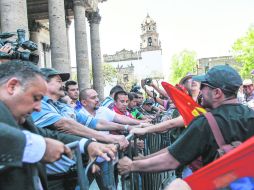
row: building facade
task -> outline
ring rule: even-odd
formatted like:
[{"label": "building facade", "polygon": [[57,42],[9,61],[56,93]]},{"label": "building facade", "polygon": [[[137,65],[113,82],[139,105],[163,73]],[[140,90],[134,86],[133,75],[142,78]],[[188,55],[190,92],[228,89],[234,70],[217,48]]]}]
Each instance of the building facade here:
[{"label": "building facade", "polygon": [[198,59],[198,63],[197,74],[201,74],[205,73],[211,68],[217,65],[229,65],[233,67],[238,71],[240,71],[241,65],[241,63],[236,62],[234,58],[231,56],[222,56],[218,57],[211,57]]},{"label": "building facade", "polygon": [[[138,51],[128,50],[124,49],[119,51],[112,55],[106,55],[108,54],[103,55],[104,62],[110,63],[113,66],[118,69],[117,84],[123,84],[128,87],[135,83],[139,83],[142,78],[147,78],[147,77],[159,79],[164,79],[163,69],[162,54],[161,43],[159,39],[159,35],[157,32],[157,28],[156,23],[148,14],[141,24],[140,46]],[[128,78],[128,81],[125,80]]]},{"label": "building facade", "polygon": [[99,25],[101,18],[99,14],[98,4],[106,0],[0,0],[0,32],[9,32],[16,33],[17,29],[24,29],[26,32],[26,39],[29,39],[37,43],[38,47],[37,53],[40,57],[38,66],[43,67],[52,67],[63,72],[71,72],[70,52],[69,45],[68,35],[70,24],[74,19],[75,27],[76,56],[77,72],[77,79],[80,89],[86,88],[90,87],[89,72],[89,64],[88,45],[86,23],[88,21],[90,25],[91,49],[92,64],[94,87],[101,97],[103,97],[103,83],[100,83],[103,79],[101,61],[101,56],[99,30]]}]

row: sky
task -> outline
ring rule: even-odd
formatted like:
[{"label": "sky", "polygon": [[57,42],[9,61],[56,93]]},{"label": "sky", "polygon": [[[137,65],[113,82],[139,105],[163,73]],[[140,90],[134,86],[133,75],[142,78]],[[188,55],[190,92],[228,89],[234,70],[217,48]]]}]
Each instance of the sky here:
[{"label": "sky", "polygon": [[[101,50],[102,54],[112,54],[123,49],[138,51],[140,46],[141,24],[148,14],[157,24],[157,30],[161,42],[163,58],[169,63],[173,54],[178,53],[186,49],[196,51],[198,58],[213,57],[226,55],[230,55],[230,48],[237,39],[245,34],[250,26],[254,24],[254,0],[108,0],[99,4],[101,18],[100,27],[100,32]],[[89,26],[87,25],[88,40],[90,39],[89,34]],[[76,61],[72,52],[72,62]],[[74,41],[73,35],[71,35],[71,42]]]}]

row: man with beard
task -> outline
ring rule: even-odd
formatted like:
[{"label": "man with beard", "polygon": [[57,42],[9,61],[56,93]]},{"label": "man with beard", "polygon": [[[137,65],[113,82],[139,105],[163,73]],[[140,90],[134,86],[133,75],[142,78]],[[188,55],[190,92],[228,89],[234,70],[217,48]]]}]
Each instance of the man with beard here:
[{"label": "man with beard", "polygon": [[[25,189],[29,190],[38,189],[47,189],[46,174],[45,176],[43,164],[56,161],[60,158],[62,154],[71,155],[71,150],[61,142],[67,143],[75,141],[81,141],[80,146],[81,152],[87,151],[91,157],[103,154],[104,152],[113,155],[115,154],[111,151],[106,151],[98,152],[98,145],[102,148],[99,144],[91,142],[87,139],[44,129],[37,129],[31,121],[30,114],[34,111],[41,111],[41,100],[46,92],[47,87],[45,79],[39,68],[29,61],[13,60],[0,64],[0,125],[1,133],[0,137],[1,141],[0,156],[0,189]],[[61,140],[59,141],[53,139],[55,139]]]},{"label": "man with beard", "polygon": [[[218,124],[226,143],[227,144],[233,141],[244,141],[254,135],[254,130],[253,126],[254,118],[254,111],[246,106],[237,103],[237,91],[242,84],[242,80],[238,73],[231,67],[226,65],[221,65],[211,68],[205,75],[195,76],[192,79],[201,82],[200,86],[202,98],[202,106],[209,109],[215,118]],[[125,174],[138,171],[143,172],[156,172],[176,169],[177,167],[187,165],[201,156],[202,158],[203,165],[206,165],[214,160],[219,147],[216,142],[207,120],[204,115],[200,115],[191,122],[184,133],[170,146],[142,159],[133,161],[126,157],[120,160],[118,166],[119,171],[121,174]]]},{"label": "man with beard", "polygon": [[[89,89],[85,89],[80,92],[80,101],[83,107],[84,114],[89,115],[97,119],[103,119],[107,121],[114,122],[116,122],[114,124],[109,127],[105,128],[104,126],[104,130],[109,130],[107,131],[116,130],[123,130],[121,131],[128,130],[129,130],[133,127],[128,125],[136,125],[140,124],[140,121],[127,117],[128,116],[118,114],[106,107],[99,106],[99,101],[98,94],[94,89],[88,88]],[[121,123],[122,124],[117,124],[117,123]],[[120,125],[123,124],[125,125]]]},{"label": "man with beard", "polygon": [[47,127],[56,130],[62,131],[76,135],[90,138],[94,138],[97,140],[108,143],[118,143],[122,147],[127,147],[128,143],[124,136],[119,136],[107,135],[101,134],[94,130],[87,127],[88,126],[104,125],[103,122],[90,117],[86,119],[86,126],[83,125],[78,122],[72,118],[66,117],[66,115],[62,113],[63,106],[66,104],[63,104],[58,101],[60,97],[64,96],[64,88],[62,82],[68,80],[69,76],[69,73],[61,73],[52,68],[41,68],[42,72],[44,73],[47,78],[47,84],[48,88],[47,89],[46,96],[43,97],[42,102],[42,108],[40,112],[33,112],[32,117],[36,125],[40,128]]},{"label": "man with beard", "polygon": [[[45,95],[42,100],[42,109],[38,112],[33,112],[32,117],[37,127],[50,129],[83,137],[93,138],[101,142],[111,143],[115,143],[120,145],[120,149],[127,147],[129,143],[126,139],[125,136],[121,135],[102,134],[97,131],[92,129],[87,126],[91,126],[104,125],[105,122],[97,120],[93,118],[89,117],[86,118],[86,126],[81,124],[76,121],[76,120],[72,118],[67,116],[71,114],[65,114],[62,112],[67,105],[60,102],[59,103],[59,99],[64,96],[64,92],[63,81],[69,80],[70,74],[68,73],[62,73],[52,68],[42,68],[41,70],[44,74],[47,79],[47,90]],[[105,183],[101,184],[101,189],[110,189],[113,184]]]}]

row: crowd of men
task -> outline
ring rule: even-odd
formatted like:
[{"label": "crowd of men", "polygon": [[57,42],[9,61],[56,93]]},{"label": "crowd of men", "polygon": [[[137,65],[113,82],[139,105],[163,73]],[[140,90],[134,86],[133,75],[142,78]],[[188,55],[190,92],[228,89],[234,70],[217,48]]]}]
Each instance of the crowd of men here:
[{"label": "crowd of men", "polygon": [[[91,182],[95,179],[100,189],[117,189],[118,179],[118,174],[125,175],[131,172],[155,172],[182,169],[180,177],[184,177],[192,173],[191,163],[201,157],[203,166],[212,162],[216,156],[218,146],[205,116],[201,115],[195,118],[189,125],[185,127],[183,115],[182,117],[168,95],[154,80],[146,79],[141,81],[142,90],[135,85],[129,93],[118,84],[112,88],[108,97],[99,101],[98,94],[93,88],[79,89],[77,82],[70,79],[70,74],[60,72],[52,68],[39,68],[30,61],[18,60],[6,60],[0,59],[0,140],[1,144],[0,153],[0,189],[22,189],[26,190],[43,189],[74,189],[78,186],[76,177],[69,177],[68,182],[62,173],[67,173],[76,162],[71,150],[64,144],[77,141],[84,160],[84,165],[98,156],[104,158],[105,162],[116,159],[116,152],[120,150],[124,151],[129,146],[133,146],[133,142],[127,140],[126,135],[130,133],[140,136],[150,133],[155,133],[169,131],[173,129],[182,129],[171,144],[155,153],[145,156],[140,156],[133,160],[125,156],[119,160],[115,170],[104,173],[97,166],[93,167],[89,177]],[[254,113],[253,109],[254,87],[251,79],[242,80],[238,72],[228,65],[220,65],[212,68],[204,75],[197,76],[193,75],[188,75],[183,78],[176,87],[190,96],[203,107],[213,114],[227,144],[237,140],[243,142],[254,135]],[[183,180],[177,180],[167,189],[190,189]],[[64,159],[71,166],[64,169],[56,168],[54,163]],[[136,144],[141,153],[145,145],[143,140],[139,139]],[[10,53],[10,47],[2,46],[0,51]],[[115,180],[109,181],[106,175],[115,175]]]}]

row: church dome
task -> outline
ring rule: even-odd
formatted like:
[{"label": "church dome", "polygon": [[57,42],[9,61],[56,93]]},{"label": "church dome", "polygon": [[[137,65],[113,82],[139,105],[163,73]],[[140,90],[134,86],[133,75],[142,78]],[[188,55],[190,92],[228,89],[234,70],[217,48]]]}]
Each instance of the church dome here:
[{"label": "church dome", "polygon": [[149,15],[148,13],[147,15],[143,22],[142,23],[143,26],[148,25],[155,23],[155,22]]}]

